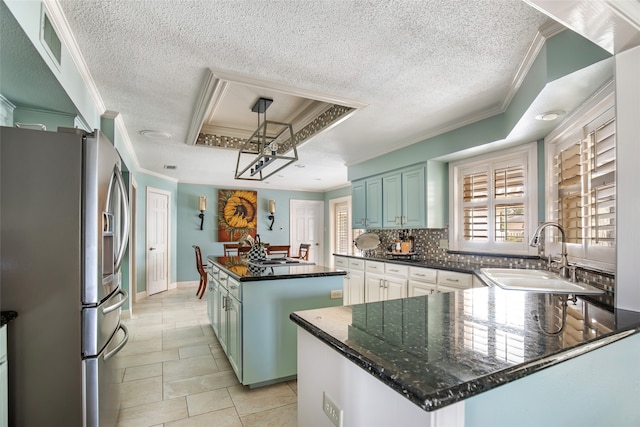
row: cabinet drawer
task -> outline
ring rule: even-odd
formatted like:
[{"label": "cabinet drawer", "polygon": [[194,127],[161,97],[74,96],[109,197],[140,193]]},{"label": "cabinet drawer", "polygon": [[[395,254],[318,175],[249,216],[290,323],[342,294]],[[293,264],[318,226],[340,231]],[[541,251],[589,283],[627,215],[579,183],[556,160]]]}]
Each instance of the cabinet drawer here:
[{"label": "cabinet drawer", "polygon": [[365,265],[365,261],[361,259],[348,259],[348,266],[349,270],[355,270],[364,271]]},{"label": "cabinet drawer", "polygon": [[383,262],[371,261],[366,261],[365,264],[365,269],[367,272],[371,272],[375,273],[384,274],[385,270],[385,263]]},{"label": "cabinet drawer", "polygon": [[435,283],[437,282],[437,277],[438,271],[431,269],[419,267],[409,267],[409,278],[413,280],[424,282]]},{"label": "cabinet drawer", "polygon": [[335,267],[340,268],[348,268],[349,259],[344,257],[338,257],[336,256],[334,260]]},{"label": "cabinet drawer", "polygon": [[456,288],[463,289],[472,288],[472,275],[464,273],[462,273],[442,270],[438,272],[438,284],[442,284],[447,286],[451,286]]},{"label": "cabinet drawer", "polygon": [[405,265],[390,263],[385,263],[385,275],[391,275],[400,277],[404,278],[408,278],[408,275],[409,267]]}]

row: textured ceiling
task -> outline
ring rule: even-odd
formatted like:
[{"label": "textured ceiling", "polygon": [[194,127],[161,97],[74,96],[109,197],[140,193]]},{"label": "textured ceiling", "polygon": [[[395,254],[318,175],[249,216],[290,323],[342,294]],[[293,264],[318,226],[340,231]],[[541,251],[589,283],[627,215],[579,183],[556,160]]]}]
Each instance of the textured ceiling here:
[{"label": "textured ceiling", "polygon": [[[347,184],[345,167],[419,141],[426,136],[499,107],[508,95],[513,80],[537,32],[549,18],[519,0],[337,1],[188,1],[59,0],[61,6],[107,109],[121,113],[141,168],[189,182],[225,185],[244,185],[232,179],[236,155],[228,150],[191,146],[185,140],[209,68],[362,103],[367,105],[346,121],[306,142],[299,152],[301,168],[288,167],[268,184],[250,184],[255,187],[323,190]],[[159,142],[137,134],[143,128],[169,132],[173,137]],[[163,170],[164,163],[178,165],[175,171]]]}]

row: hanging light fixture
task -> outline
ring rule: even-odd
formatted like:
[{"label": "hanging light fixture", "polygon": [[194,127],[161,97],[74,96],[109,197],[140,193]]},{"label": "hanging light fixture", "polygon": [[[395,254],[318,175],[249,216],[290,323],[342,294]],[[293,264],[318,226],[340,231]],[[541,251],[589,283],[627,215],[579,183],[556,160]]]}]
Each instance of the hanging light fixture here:
[{"label": "hanging light fixture", "polygon": [[256,130],[240,147],[236,166],[235,179],[262,181],[292,163],[298,160],[297,149],[291,124],[266,120],[266,111],[274,100],[266,98],[259,98],[250,110],[258,114],[258,126]]}]

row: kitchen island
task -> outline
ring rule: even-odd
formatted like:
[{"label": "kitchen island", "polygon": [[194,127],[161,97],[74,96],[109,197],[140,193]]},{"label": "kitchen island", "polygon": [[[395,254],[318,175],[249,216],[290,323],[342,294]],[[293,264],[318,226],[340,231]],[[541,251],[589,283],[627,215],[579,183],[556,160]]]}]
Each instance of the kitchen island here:
[{"label": "kitchen island", "polygon": [[298,423],[307,426],[332,426],[340,416],[344,425],[470,426],[477,425],[637,425],[640,415],[635,397],[640,391],[640,313],[614,309],[596,298],[502,290],[494,287],[476,289],[293,313],[291,318],[298,326]]},{"label": "kitchen island", "polygon": [[211,325],[239,380],[242,384],[254,387],[292,379],[297,375],[297,346],[296,327],[289,319],[289,315],[295,311],[342,305],[342,283],[345,272],[321,266],[305,264],[292,260],[287,264],[269,264],[258,266],[248,263],[246,259],[239,257],[224,257],[208,256],[207,308]]}]

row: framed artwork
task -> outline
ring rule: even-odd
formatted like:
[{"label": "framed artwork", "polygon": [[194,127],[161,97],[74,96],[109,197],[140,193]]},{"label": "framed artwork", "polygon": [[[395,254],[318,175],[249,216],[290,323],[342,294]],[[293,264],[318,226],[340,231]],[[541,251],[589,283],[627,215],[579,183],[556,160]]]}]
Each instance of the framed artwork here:
[{"label": "framed artwork", "polygon": [[255,238],[257,229],[257,191],[245,190],[218,190],[218,242],[232,242],[237,241],[246,235],[250,235]]}]

